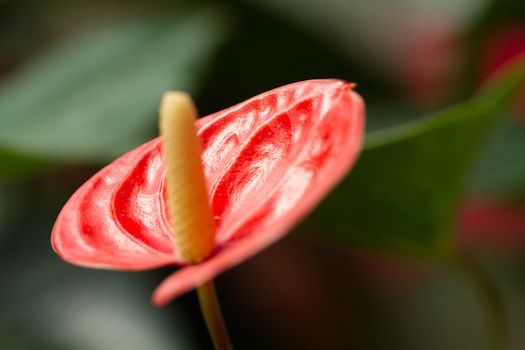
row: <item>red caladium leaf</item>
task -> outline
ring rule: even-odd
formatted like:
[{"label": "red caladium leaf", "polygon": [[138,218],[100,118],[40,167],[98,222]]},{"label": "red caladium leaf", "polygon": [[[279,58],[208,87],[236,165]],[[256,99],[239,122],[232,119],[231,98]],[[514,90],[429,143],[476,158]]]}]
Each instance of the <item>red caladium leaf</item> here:
[{"label": "red caladium leaf", "polygon": [[[338,80],[313,80],[288,85],[262,94],[230,108],[198,120],[196,124],[203,148],[202,158],[208,189],[210,203],[216,222],[216,246],[213,254],[201,263],[180,269],[162,283],[154,295],[154,302],[160,304],[205,282],[224,270],[244,260],[283,236],[294,224],[308,213],[337,183],[348,171],[359,153],[363,134],[364,105],[360,96],[351,90],[351,84]],[[84,266],[128,270],[148,269],[170,264],[185,265],[180,257],[174,244],[167,209],[165,187],[165,168],[161,138],[157,138],[124,155],[103,169],[84,184],[66,204],[58,218],[52,233],[52,247],[65,261]]]}]

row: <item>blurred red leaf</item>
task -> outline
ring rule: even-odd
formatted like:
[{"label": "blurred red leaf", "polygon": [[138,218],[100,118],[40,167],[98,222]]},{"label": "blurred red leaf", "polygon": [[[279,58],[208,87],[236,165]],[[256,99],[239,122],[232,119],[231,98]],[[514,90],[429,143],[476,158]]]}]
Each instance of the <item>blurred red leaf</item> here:
[{"label": "blurred red leaf", "polygon": [[[509,22],[496,25],[489,33],[482,49],[482,56],[480,68],[480,80],[484,81],[491,78],[495,75],[504,70],[506,66],[520,57],[525,56],[525,25],[521,22]],[[519,110],[520,120],[525,120],[525,88],[523,88],[519,100]]]},{"label": "blurred red leaf", "polygon": [[461,234],[460,238],[462,246],[471,248],[473,247],[485,249],[492,251],[509,252],[513,251],[522,252],[525,247],[525,207],[522,205],[507,203],[495,200],[471,200],[465,207],[462,213],[460,222]]}]

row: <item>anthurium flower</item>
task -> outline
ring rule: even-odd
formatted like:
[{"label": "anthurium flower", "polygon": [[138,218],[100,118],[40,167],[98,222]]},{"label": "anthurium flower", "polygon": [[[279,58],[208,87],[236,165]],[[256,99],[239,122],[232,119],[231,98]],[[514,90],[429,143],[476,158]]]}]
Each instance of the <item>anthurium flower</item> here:
[{"label": "anthurium flower", "polygon": [[129,152],[104,168],[84,184],[64,206],[55,224],[52,235],[52,247],[65,261],[82,266],[124,270],[143,270],[168,265],[183,266],[159,285],[153,296],[153,302],[158,305],[165,304],[177,296],[208,281],[218,274],[250,257],[282,237],[296,223],[313,209],[322,199],[349,171],[359,152],[363,133],[364,105],[359,95],[353,91],[351,84],[340,80],[312,80],[292,84],[264,93],[232,107],[196,121],[197,134],[202,143],[202,161],[209,200],[216,227],[213,251],[203,261],[190,265],[183,259],[174,243],[166,201],[165,168],[161,137],[157,138]]}]

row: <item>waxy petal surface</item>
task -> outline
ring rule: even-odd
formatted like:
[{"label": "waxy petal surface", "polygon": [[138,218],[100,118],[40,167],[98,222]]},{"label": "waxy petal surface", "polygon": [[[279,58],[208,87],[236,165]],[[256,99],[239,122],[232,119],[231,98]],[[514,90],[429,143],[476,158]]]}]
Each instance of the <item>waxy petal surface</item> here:
[{"label": "waxy petal surface", "polygon": [[[364,105],[361,98],[350,89],[350,83],[338,80],[311,80],[288,85],[262,94],[230,108],[198,120],[196,124],[203,147],[202,159],[217,230],[215,253],[199,264],[183,268],[167,279],[159,288],[154,297],[156,303],[161,304],[211,278],[215,275],[249,257],[281,237],[325,196],[347,172],[355,160],[360,149],[364,122]],[[171,264],[184,265],[174,247],[167,209],[164,186],[164,163],[161,138],[157,138],[124,155],[103,169],[84,184],[67,203],[60,214],[53,230],[52,243],[55,250],[66,261],[84,266],[130,270],[146,269]]]}]

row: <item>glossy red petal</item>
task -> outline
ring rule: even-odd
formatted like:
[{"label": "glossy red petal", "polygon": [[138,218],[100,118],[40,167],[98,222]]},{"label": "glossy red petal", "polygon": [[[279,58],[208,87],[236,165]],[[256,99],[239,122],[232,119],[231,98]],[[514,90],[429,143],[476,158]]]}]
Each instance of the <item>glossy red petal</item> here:
[{"label": "glossy red petal", "polygon": [[172,263],[177,257],[168,228],[162,228],[163,221],[159,219],[162,209],[158,194],[162,189],[162,177],[158,176],[163,166],[159,150],[159,141],[155,139],[131,151],[104,168],[81,187],[64,206],[53,228],[52,243],[54,250],[65,260],[72,263],[92,267],[130,269],[145,269]]},{"label": "glossy red petal", "polygon": [[[349,83],[337,80],[314,80],[288,85],[257,96],[240,104],[197,121],[198,132],[203,144],[203,163],[208,184],[211,204],[217,224],[216,250],[213,256],[200,265],[188,267],[178,272],[159,288],[157,301],[161,302],[189,289],[228,267],[240,262],[279,238],[326,194],[349,169],[359,150],[362,135],[364,110],[361,98],[349,88]],[[165,203],[164,184],[164,164],[161,148],[161,140],[157,138],[125,155],[102,170],[80,188],[63,208],[53,231],[52,244],[57,253],[69,262],[87,266],[135,270],[170,264],[182,264],[174,247]]]}]

